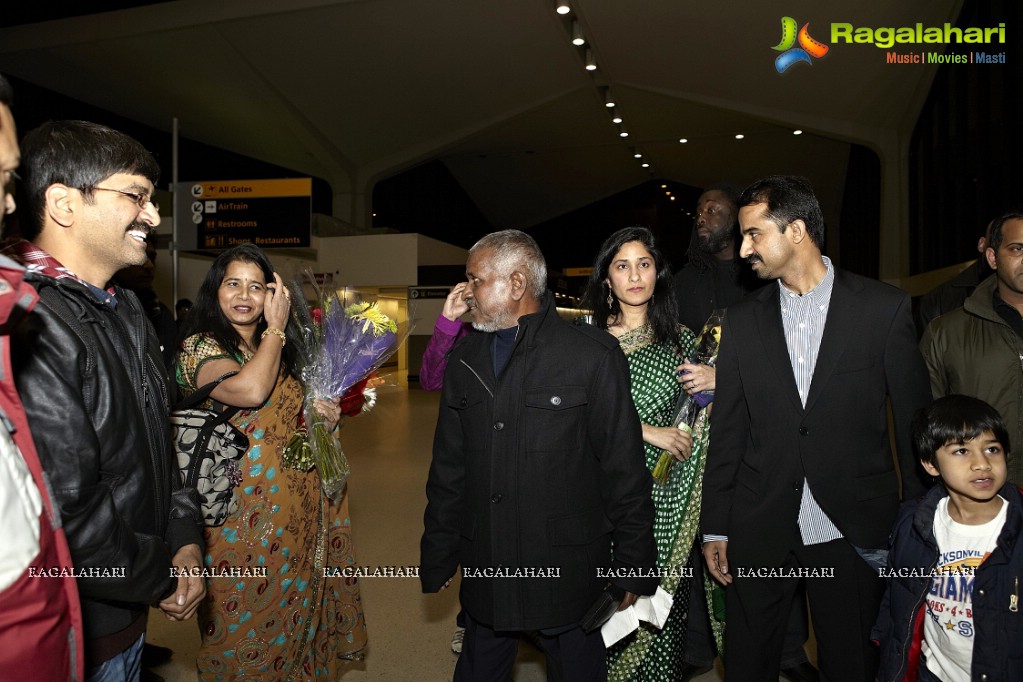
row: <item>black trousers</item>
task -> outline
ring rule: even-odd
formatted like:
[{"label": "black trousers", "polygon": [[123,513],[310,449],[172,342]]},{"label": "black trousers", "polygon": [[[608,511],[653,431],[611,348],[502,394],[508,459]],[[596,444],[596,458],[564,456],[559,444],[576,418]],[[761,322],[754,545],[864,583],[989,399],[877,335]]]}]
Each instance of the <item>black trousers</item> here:
[{"label": "black trousers", "polygon": [[884,589],[884,581],[866,563],[847,540],[840,539],[824,544],[800,547],[791,551],[780,567],[743,567],[733,560],[728,563],[735,582],[726,589],[725,672],[727,682],[777,682],[786,624],[799,580],[794,578],[744,577],[739,573],[742,569],[773,568],[783,569],[812,568],[828,571],[833,577],[805,578],[806,591],[818,649],[818,666],[823,680],[830,682],[874,682],[877,673],[878,651],[870,641],[870,632],[877,616]]},{"label": "black trousers", "polygon": [[[496,631],[472,618],[469,613],[465,612],[465,634],[462,651],[458,659],[454,674],[454,682],[504,682],[510,678],[521,632]],[[547,656],[548,680],[561,680],[565,682],[606,682],[607,673],[604,643],[599,630],[587,635],[577,626],[563,633],[552,636],[539,635],[539,640]]]},{"label": "black trousers", "polygon": [[[698,540],[694,547],[690,564],[693,568],[693,576],[691,584],[684,661],[699,667],[712,666],[716,653],[716,647],[711,631],[703,579],[705,567],[701,545]],[[805,587],[801,582],[794,597],[785,631],[780,666],[782,670],[800,665],[808,660],[804,646],[809,637]]]}]

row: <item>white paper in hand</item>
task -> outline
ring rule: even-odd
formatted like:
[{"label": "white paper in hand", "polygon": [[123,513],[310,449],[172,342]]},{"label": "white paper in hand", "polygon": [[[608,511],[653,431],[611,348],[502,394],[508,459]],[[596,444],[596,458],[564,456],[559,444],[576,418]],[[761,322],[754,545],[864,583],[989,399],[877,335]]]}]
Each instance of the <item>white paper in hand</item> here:
[{"label": "white paper in hand", "polygon": [[673,597],[659,586],[654,596],[640,596],[634,605],[625,610],[616,612],[607,623],[602,626],[601,632],[605,647],[609,647],[638,628],[640,620],[647,622],[659,629],[663,627],[673,604]]}]

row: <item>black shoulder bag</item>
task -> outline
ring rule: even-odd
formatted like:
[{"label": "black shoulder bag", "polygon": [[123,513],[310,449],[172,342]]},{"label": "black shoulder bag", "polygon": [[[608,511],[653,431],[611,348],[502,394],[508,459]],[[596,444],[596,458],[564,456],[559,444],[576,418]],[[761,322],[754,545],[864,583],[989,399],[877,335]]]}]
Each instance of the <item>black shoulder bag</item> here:
[{"label": "black shoulder bag", "polygon": [[241,409],[232,406],[222,412],[195,407],[207,399],[214,388],[224,380],[238,373],[235,369],[200,388],[176,406],[169,417],[173,432],[173,443],[183,487],[195,487],[199,494],[204,525],[213,527],[223,525],[227,517],[237,510],[239,503],[235,494],[235,487],[242,481],[242,472],[239,460],[249,448],[248,438],[228,421]]}]

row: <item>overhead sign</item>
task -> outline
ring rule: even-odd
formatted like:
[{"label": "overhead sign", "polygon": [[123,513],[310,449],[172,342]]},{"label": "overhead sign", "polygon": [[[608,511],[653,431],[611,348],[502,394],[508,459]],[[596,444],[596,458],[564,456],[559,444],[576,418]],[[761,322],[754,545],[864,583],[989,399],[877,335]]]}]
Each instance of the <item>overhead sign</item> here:
[{"label": "overhead sign", "polygon": [[565,268],[563,272],[566,277],[574,277],[591,276],[593,268],[591,267],[575,267],[573,268]]},{"label": "overhead sign", "polygon": [[183,250],[210,249],[221,249],[244,243],[253,243],[264,248],[309,247],[311,228],[311,178],[293,178],[289,179],[211,181],[178,183],[174,186],[175,198],[175,214],[179,216],[179,248]]},{"label": "overhead sign", "polygon": [[413,299],[446,299],[450,292],[450,287],[430,287],[421,286],[417,287],[409,287],[409,297]]}]

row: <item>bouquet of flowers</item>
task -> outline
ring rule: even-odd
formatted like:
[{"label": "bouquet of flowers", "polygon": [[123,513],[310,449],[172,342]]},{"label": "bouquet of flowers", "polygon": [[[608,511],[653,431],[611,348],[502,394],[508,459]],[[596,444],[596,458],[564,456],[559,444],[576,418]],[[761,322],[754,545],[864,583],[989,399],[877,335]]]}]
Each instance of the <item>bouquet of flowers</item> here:
[{"label": "bouquet of flowers", "polygon": [[342,397],[340,405],[342,415],[352,417],[368,412],[375,406],[377,398],[376,388],[385,382],[376,372],[372,372],[369,376],[353,385]]},{"label": "bouquet of flowers", "polygon": [[372,407],[377,399],[371,376],[398,348],[410,331],[409,323],[400,325],[378,309],[376,302],[367,302],[345,290],[321,290],[312,282],[320,308],[310,309],[299,282],[291,282],[292,320],[300,333],[295,345],[305,397],[303,410],[304,426],[292,437],[284,451],[285,466],[306,470],[315,467],[318,471],[323,489],[331,499],[336,499],[344,489],[350,470],[347,459],[333,435],[326,427],[325,420],[313,407],[313,401],[341,398],[343,414],[357,414]]},{"label": "bouquet of flowers", "polygon": [[[691,362],[715,366],[719,347],[724,310],[716,309],[711,314],[698,337],[695,352]],[[692,433],[699,411],[710,403],[714,396],[714,391],[702,391],[692,396],[682,389],[673,411],[674,415],[672,423],[676,428]],[[662,451],[653,471],[653,477],[656,482],[663,485],[667,483],[672,466],[676,460],[670,451]]]}]

